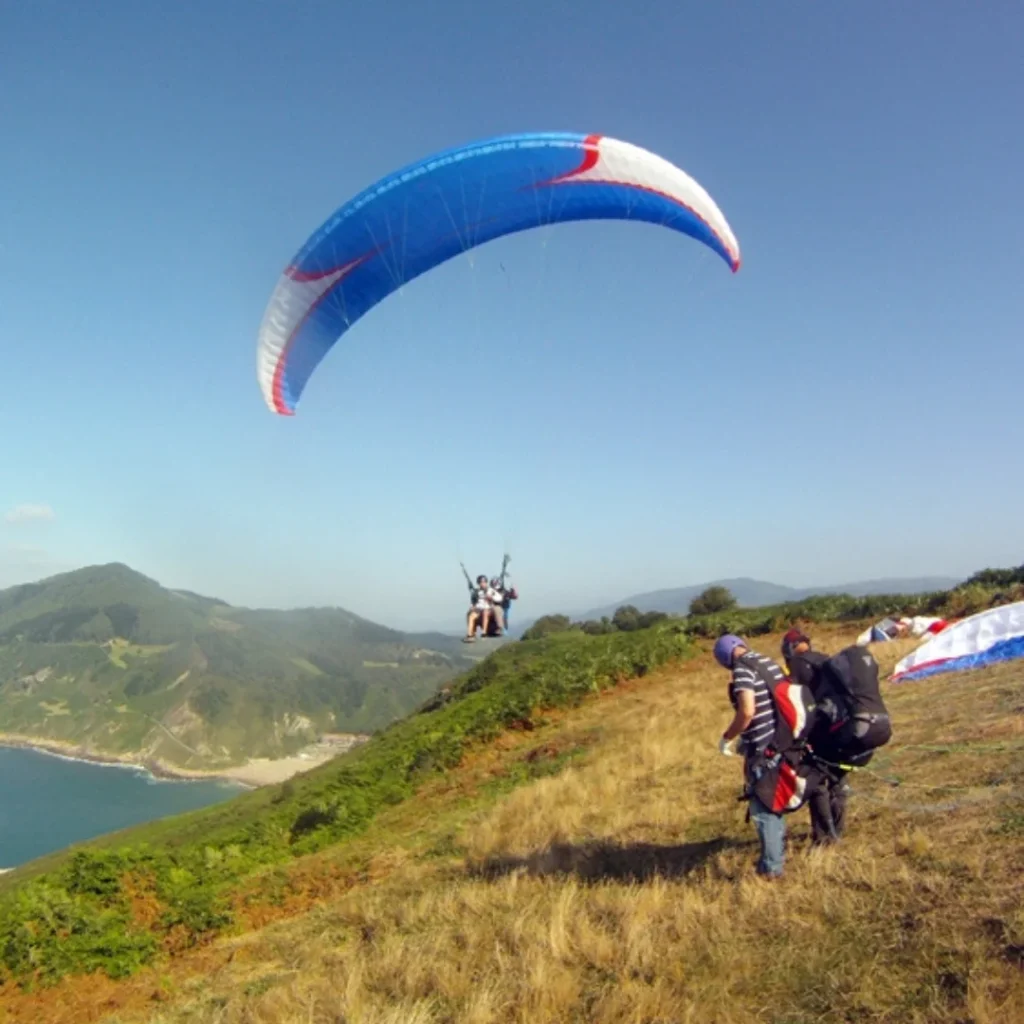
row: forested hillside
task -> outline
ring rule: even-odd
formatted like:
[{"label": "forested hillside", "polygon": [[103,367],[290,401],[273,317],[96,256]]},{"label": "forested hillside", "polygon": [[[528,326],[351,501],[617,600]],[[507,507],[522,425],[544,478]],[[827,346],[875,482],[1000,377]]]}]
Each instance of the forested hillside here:
[{"label": "forested hillside", "polygon": [[121,564],[87,568],[0,592],[0,733],[78,744],[97,753],[138,754],[173,765],[205,769],[253,757],[284,757],[325,732],[369,733],[402,716],[474,662],[456,639],[438,634],[410,635],[382,627],[341,609],[250,610],[184,591],[173,591]]}]

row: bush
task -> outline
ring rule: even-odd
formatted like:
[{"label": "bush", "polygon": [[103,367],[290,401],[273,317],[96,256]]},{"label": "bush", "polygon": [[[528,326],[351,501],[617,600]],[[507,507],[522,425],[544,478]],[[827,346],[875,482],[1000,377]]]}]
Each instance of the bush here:
[{"label": "bush", "polygon": [[[606,617],[600,621],[601,632],[609,632],[616,631],[629,632],[648,629],[660,622],[667,620],[666,613],[656,611],[641,613],[634,606],[628,605],[617,609],[610,623]],[[581,627],[587,632],[587,622]]]},{"label": "bush", "polygon": [[668,615],[665,612],[651,611],[640,615],[639,620],[639,628],[643,629],[647,629],[655,625],[668,619]]},{"label": "bush", "polygon": [[39,880],[28,885],[0,905],[0,965],[12,975],[23,979],[33,977],[44,983],[51,983],[68,973],[87,973],[103,969],[112,979],[130,975],[151,958],[156,948],[155,936],[133,927],[127,908],[123,905],[107,906],[84,895],[74,895],[58,883]]},{"label": "bush", "polygon": [[977,584],[985,587],[1008,588],[1014,585],[1024,585],[1024,564],[1014,569],[986,569],[976,573],[960,586],[965,587]]},{"label": "bush", "polygon": [[987,608],[992,602],[992,588],[976,582],[960,586],[951,592],[945,607],[945,613],[950,617],[960,618],[970,616]]},{"label": "bush", "polygon": [[523,633],[522,640],[536,640],[552,633],[563,632],[573,628],[570,617],[560,614],[542,616]]},{"label": "bush", "polygon": [[1024,599],[1024,583],[1008,587],[971,583],[958,586],[955,590],[911,595],[874,595],[859,597],[842,594],[814,596],[801,601],[765,607],[745,609],[736,608],[715,614],[691,616],[683,622],[682,628],[689,636],[712,639],[726,632],[751,637],[782,631],[797,622],[815,623],[871,620],[896,615],[929,615],[954,619],[973,614],[996,605]]}]

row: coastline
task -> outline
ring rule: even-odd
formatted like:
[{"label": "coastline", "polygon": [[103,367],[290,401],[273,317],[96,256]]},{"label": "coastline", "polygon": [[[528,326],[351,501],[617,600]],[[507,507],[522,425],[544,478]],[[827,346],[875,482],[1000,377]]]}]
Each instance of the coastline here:
[{"label": "coastline", "polygon": [[329,761],[339,754],[341,750],[326,751],[316,755],[296,756],[277,759],[250,759],[246,762],[217,769],[188,769],[170,765],[157,759],[139,759],[138,755],[122,755],[97,752],[84,745],[57,740],[0,732],[0,747],[27,749],[51,756],[101,766],[122,768],[147,773],[156,779],[167,781],[207,781],[228,783],[246,789],[254,789],[277,784]]}]

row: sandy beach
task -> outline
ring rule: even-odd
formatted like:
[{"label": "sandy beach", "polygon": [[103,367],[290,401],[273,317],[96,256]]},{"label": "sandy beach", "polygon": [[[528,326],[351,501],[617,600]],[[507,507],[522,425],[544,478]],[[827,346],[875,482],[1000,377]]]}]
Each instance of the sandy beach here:
[{"label": "sandy beach", "polygon": [[161,768],[167,776],[184,780],[221,780],[234,782],[253,788],[277,784],[303,772],[316,768],[337,756],[344,751],[338,751],[301,755],[277,759],[250,759],[246,763],[217,770],[194,770],[179,768]]},{"label": "sandy beach", "polygon": [[167,764],[158,760],[141,759],[136,755],[120,755],[98,752],[83,746],[61,741],[21,735],[0,733],[0,746],[27,748],[51,755],[79,761],[146,771],[158,778],[188,781],[227,781],[251,788],[278,784],[298,774],[316,768],[364,741],[365,737],[353,737],[350,743],[319,743],[298,755],[277,759],[253,758],[244,763],[215,769],[190,769]]},{"label": "sandy beach", "polygon": [[321,765],[339,755],[335,752],[316,755],[297,756],[279,759],[251,759],[245,764],[229,770],[222,776],[255,787],[270,785],[282,782],[296,775]]}]

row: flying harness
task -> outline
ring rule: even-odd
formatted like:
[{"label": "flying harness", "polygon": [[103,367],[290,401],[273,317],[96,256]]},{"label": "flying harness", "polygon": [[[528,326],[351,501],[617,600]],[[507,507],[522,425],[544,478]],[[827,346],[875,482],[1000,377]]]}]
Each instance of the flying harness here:
[{"label": "flying harness", "polygon": [[849,768],[867,764],[875,750],[887,744],[892,738],[891,720],[880,690],[878,662],[867,648],[853,645],[824,661],[816,673],[819,714],[819,724],[814,743],[816,754],[821,758],[849,762]]},{"label": "flying harness", "polygon": [[[775,731],[759,748],[745,750],[745,769],[746,785],[741,800],[748,800],[754,795],[767,808],[776,814],[788,814],[800,809],[823,774],[821,769],[809,756],[808,736],[817,723],[819,710],[811,688],[788,678],[777,664],[765,656],[749,651],[735,662],[746,666],[763,682],[771,698],[775,712]],[[730,683],[730,698],[736,703],[734,691]]]}]

